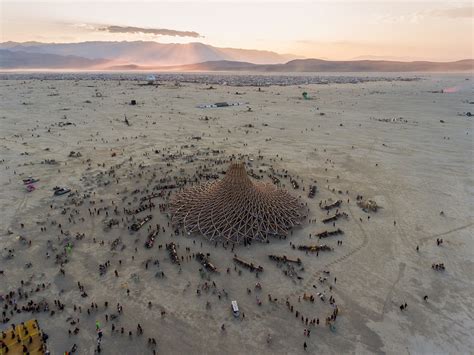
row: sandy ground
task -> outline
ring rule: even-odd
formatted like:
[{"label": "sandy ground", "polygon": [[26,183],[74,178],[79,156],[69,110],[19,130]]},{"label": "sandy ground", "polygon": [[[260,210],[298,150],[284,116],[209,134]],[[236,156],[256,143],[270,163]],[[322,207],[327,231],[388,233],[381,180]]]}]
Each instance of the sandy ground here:
[{"label": "sandy ground", "polygon": [[[131,81],[74,81],[4,80],[0,82],[1,111],[0,116],[0,213],[2,221],[0,235],[0,296],[20,287],[20,280],[30,281],[26,291],[43,282],[47,288],[30,294],[29,301],[47,300],[56,314],[23,312],[12,316],[1,328],[35,317],[49,337],[48,344],[52,354],[60,354],[77,344],[79,354],[93,354],[96,347],[95,321],[103,326],[102,354],[152,354],[147,338],[156,338],[158,354],[213,354],[302,353],[305,340],[310,353],[470,354],[474,346],[473,140],[472,119],[463,113],[473,110],[471,81],[464,80],[468,75],[428,75],[421,81],[272,87],[262,88],[217,86],[211,91],[203,84],[140,86]],[[269,165],[297,177],[301,187],[295,191],[287,178],[281,184],[308,204],[311,220],[286,239],[234,249],[238,255],[265,267],[258,279],[249,270],[234,267],[230,248],[216,247],[198,236],[174,236],[166,213],[154,208],[151,225],[165,226],[151,250],[142,246],[148,234],[147,228],[131,234],[122,208],[138,207],[140,197],[173,176],[189,176],[206,163],[212,172],[224,171],[228,163],[210,165],[218,159],[226,159],[238,154],[256,170],[267,170]],[[208,251],[221,273],[205,276],[218,287],[197,297],[196,289],[203,284],[197,260],[184,261],[180,268],[171,262],[166,249],[158,246],[173,241],[179,245],[178,253]],[[341,210],[350,216],[335,223],[345,234],[318,241],[308,235],[332,228],[320,223],[327,213],[319,208],[319,201],[343,199]],[[302,281],[288,278],[267,255],[274,253],[303,259]],[[333,310],[327,301],[297,301],[304,293],[333,295],[339,308],[335,332],[324,325],[324,320]],[[331,252],[310,255],[292,249],[290,245],[325,243],[335,249]],[[64,248],[65,234],[74,245],[61,275],[53,257]],[[367,214],[356,205],[357,194],[374,200],[382,207],[378,212]],[[109,231],[104,231],[105,210],[91,216],[87,209],[109,206],[108,214],[121,222]],[[305,317],[321,319],[320,326],[306,326],[285,305],[286,298]],[[222,101],[249,103],[242,106],[199,110],[195,105]],[[40,179],[34,192],[27,193],[21,180],[31,175]],[[237,300],[246,318],[234,319],[230,310],[230,300]],[[53,198],[53,186],[69,186],[75,194]],[[111,324],[133,331],[133,337],[111,333]],[[68,336],[71,320],[79,318],[79,334]],[[308,186],[317,180],[318,191],[314,199],[307,198]],[[123,314],[113,321],[104,317],[116,313],[116,303],[123,305]],[[110,243],[119,237],[126,249],[111,251]],[[99,276],[99,265],[109,260],[111,265],[105,275]],[[457,86],[461,90],[447,94],[429,92]],[[433,271],[432,263],[445,263],[446,271]],[[59,298],[66,308],[61,312],[54,307],[54,300]],[[160,264],[144,268],[146,259],[159,260]],[[88,297],[81,297],[77,282],[85,286]],[[145,331],[141,337],[134,333],[139,322]],[[313,100],[301,100],[301,92],[307,91]],[[68,157],[70,150],[82,153],[79,158]],[[92,302],[98,303],[98,310],[86,311]],[[46,159],[55,159],[59,165],[41,163]],[[164,271],[166,278],[155,278],[156,271]],[[253,289],[257,281],[263,286],[261,292]],[[406,302],[409,308],[402,312],[398,306]],[[303,336],[305,327],[311,330],[310,338]],[[121,215],[113,216],[113,202]],[[83,240],[73,238],[78,233],[86,234]],[[73,310],[73,305],[82,306],[82,313]],[[224,288],[229,298],[217,295]],[[268,293],[279,301],[268,302]],[[166,201],[160,198],[153,200],[157,205]],[[128,105],[131,99],[137,100],[137,106]],[[31,246],[19,241],[22,235]],[[47,248],[48,239],[56,251]],[[445,241],[437,247],[437,237]],[[19,306],[27,301],[16,298]],[[7,249],[14,249],[12,259]],[[259,307],[256,296],[264,303]],[[125,114],[131,126],[124,123]]]}]

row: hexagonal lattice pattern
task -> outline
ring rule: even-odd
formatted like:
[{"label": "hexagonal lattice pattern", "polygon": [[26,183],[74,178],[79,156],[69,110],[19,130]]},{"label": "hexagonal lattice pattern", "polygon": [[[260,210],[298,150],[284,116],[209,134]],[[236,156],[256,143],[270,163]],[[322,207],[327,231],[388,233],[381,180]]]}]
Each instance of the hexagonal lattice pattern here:
[{"label": "hexagonal lattice pattern", "polygon": [[246,240],[266,241],[269,236],[286,235],[291,228],[300,224],[305,217],[303,204],[297,199],[284,190],[268,183],[252,182],[247,174],[243,163],[232,163],[229,168],[224,178],[182,190],[170,199],[170,207],[173,225],[182,226],[187,233],[200,233],[212,241],[218,240],[240,243]]}]

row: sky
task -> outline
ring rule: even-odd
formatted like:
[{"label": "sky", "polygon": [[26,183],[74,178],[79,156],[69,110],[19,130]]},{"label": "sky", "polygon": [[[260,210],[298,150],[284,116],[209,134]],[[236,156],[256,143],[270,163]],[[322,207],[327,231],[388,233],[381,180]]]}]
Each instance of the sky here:
[{"label": "sky", "polygon": [[306,57],[336,60],[356,59],[360,57],[373,56],[385,59],[446,61],[474,58],[474,12],[472,2],[387,0],[357,1],[350,0],[292,1],[242,0],[238,1],[189,1],[185,2],[140,0],[131,1],[103,0],[90,1],[76,0],[57,0],[46,2],[30,0],[0,0],[0,42],[11,41],[70,42],[93,41],[117,41],[150,40],[165,43],[177,43],[200,42],[219,47],[225,47],[268,50],[280,53],[288,53]]}]

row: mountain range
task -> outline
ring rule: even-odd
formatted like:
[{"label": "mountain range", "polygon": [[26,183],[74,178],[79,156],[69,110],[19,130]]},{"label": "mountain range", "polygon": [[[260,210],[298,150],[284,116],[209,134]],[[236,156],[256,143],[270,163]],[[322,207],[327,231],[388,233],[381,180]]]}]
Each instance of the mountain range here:
[{"label": "mountain range", "polygon": [[12,42],[0,43],[0,49],[16,52],[43,54],[50,54],[66,56],[71,55],[93,60],[108,60],[111,65],[117,64],[152,65],[156,66],[179,65],[193,64],[201,62],[226,60],[251,62],[257,64],[270,64],[283,63],[293,59],[301,58],[301,56],[279,54],[271,51],[225,48],[220,48],[198,42],[183,44],[167,44],[150,41],[135,41],[129,42],[125,41],[117,42],[96,41],[92,42],[68,43],[50,43],[28,42],[24,43]]},{"label": "mountain range", "polygon": [[6,42],[0,43],[0,69],[67,69],[90,70],[143,70],[166,71],[250,71],[273,72],[404,72],[417,71],[421,72],[440,71],[472,71],[474,67],[474,60],[469,59],[452,62],[407,61],[379,60],[362,60],[336,61],[316,59],[306,59],[290,54],[279,54],[271,51],[225,48],[220,48],[197,42],[185,44],[166,44],[149,41],[117,42],[104,42],[97,41],[74,43]]},{"label": "mountain range", "polygon": [[271,64],[263,65],[248,63],[224,61],[208,62],[175,67],[171,70],[188,71],[249,71],[272,72],[439,72],[462,71],[473,71],[474,67],[474,60],[469,59],[452,62],[440,62],[418,61],[409,62],[376,60],[333,61],[315,59],[301,59],[297,60],[293,60],[283,64]]}]

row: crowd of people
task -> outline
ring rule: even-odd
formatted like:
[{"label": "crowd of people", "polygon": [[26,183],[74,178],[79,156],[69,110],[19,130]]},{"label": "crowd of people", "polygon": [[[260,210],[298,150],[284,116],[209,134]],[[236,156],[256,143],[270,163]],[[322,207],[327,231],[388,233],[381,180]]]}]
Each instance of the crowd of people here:
[{"label": "crowd of people", "polygon": [[[112,267],[115,278],[122,279],[122,262],[127,254],[127,264],[139,261],[144,270],[149,270],[150,263],[156,266],[156,278],[165,278],[166,274],[160,268],[160,261],[155,258],[141,259],[138,247],[130,248],[121,236],[107,241],[107,232],[125,230],[137,241],[139,230],[153,218],[151,214],[144,219],[139,217],[140,212],[153,213],[156,206],[166,215],[167,201],[176,188],[209,180],[217,177],[211,171],[220,169],[228,163],[228,159],[209,160],[207,164],[201,164],[192,176],[176,176],[160,179],[160,184],[153,187],[151,178],[145,187],[137,188],[118,200],[107,202],[94,191],[86,193],[73,192],[63,205],[57,203],[49,205],[51,211],[58,210],[60,214],[50,218],[49,223],[40,225],[40,233],[55,235],[46,241],[45,261],[52,258],[62,278],[73,278],[67,267],[74,255],[74,250],[84,243],[89,243],[96,248],[108,249],[113,257],[98,265],[98,278],[106,278],[108,271]],[[101,317],[110,327],[104,328],[97,320],[96,325],[97,339],[96,352],[101,353],[104,348],[103,338],[108,335],[126,337],[130,340],[139,339],[147,333],[147,345],[155,355],[158,341],[139,323],[134,331],[129,325],[122,326],[121,318],[125,307],[118,302],[115,311],[109,311],[109,301],[105,300],[101,308],[95,301],[85,303],[90,294],[82,280],[77,281],[78,291],[83,301],[77,304],[61,297],[61,290],[58,298],[51,302],[45,299],[33,299],[34,295],[49,288],[51,283],[43,283],[32,286],[32,281],[22,282],[19,288],[0,295],[0,300],[3,304],[2,323],[10,323],[17,314],[47,312],[51,317],[58,313],[74,314],[67,318],[68,335],[73,339],[80,334],[84,318]],[[192,240],[193,247],[186,246],[183,255],[179,255],[180,244],[176,241],[155,245],[155,240],[168,234],[175,240],[179,237],[186,237],[183,231],[178,230],[169,220],[162,224],[148,224],[146,231],[148,237],[145,248],[167,249],[169,259],[182,274],[185,263],[196,260],[204,267],[197,267],[205,281],[195,285],[196,297],[215,295],[216,300],[229,300],[229,291],[221,287],[210,277],[210,273],[218,269],[210,262],[209,253],[202,253],[202,248],[212,246],[233,252],[237,245],[224,241],[216,241],[211,244],[198,243],[200,251],[191,250],[196,246],[196,239]],[[298,305],[303,301],[314,303],[318,299],[332,311],[322,318],[329,330],[334,331],[339,309],[332,292],[336,282],[336,276],[330,283],[328,270],[326,276],[320,276],[319,290],[314,295],[306,290],[295,305],[288,296],[285,301],[288,311],[294,314],[304,329],[304,350],[308,347],[307,343],[314,327],[320,326],[320,317],[302,311]],[[270,259],[276,262],[285,274],[296,281],[301,281],[304,270],[301,259],[288,257],[284,255],[270,255]],[[82,232],[71,232],[79,226],[83,226],[89,219],[103,218],[105,236],[92,236]],[[234,254],[235,266],[226,268],[228,275],[233,269],[240,277],[243,267],[254,273],[257,279],[263,271],[263,267],[239,258]],[[320,201],[320,207],[328,212],[336,207],[336,214],[328,219],[334,225],[339,217],[349,218],[347,214],[339,210],[343,200],[338,200],[334,203]],[[247,295],[254,297],[259,307],[265,304],[260,294],[263,284],[257,281],[253,290],[247,286]],[[334,250],[330,245],[305,246],[301,244],[298,248],[290,241],[291,248],[314,252]],[[314,236],[320,239],[344,234],[341,228],[335,230],[309,234],[309,239]],[[119,165],[114,165],[99,180],[106,176],[118,184],[122,177],[118,177]],[[135,171],[130,178],[143,178],[152,170],[134,167]],[[32,240],[23,237],[20,241],[26,248],[32,248]],[[437,263],[432,266],[434,270],[444,270],[444,263]],[[268,294],[268,303],[278,303],[278,298]],[[208,298],[205,311],[212,312],[212,302]],[[15,258],[15,248],[8,248],[8,257]],[[127,284],[125,291],[128,298],[134,287]],[[82,205],[87,205],[88,216],[83,217]],[[74,354],[79,348],[75,342],[69,352]],[[284,178],[285,172],[272,171],[275,175]],[[152,301],[145,301],[149,310],[153,309]],[[244,247],[250,247],[251,241],[244,240]],[[272,337],[268,333],[267,343],[272,344]],[[408,307],[406,303],[399,307],[402,311]],[[166,314],[166,310],[160,309],[161,317]],[[342,240],[338,239],[336,244],[342,247]],[[443,239],[437,239],[438,246],[443,243]],[[310,219],[309,223],[316,223],[316,219]],[[163,201],[153,203],[153,198]],[[243,311],[240,319],[246,319]],[[227,328],[222,324],[221,328],[224,332]],[[184,291],[192,286],[189,282]],[[175,157],[184,157],[176,152]],[[319,286],[312,285],[315,290]]]}]

